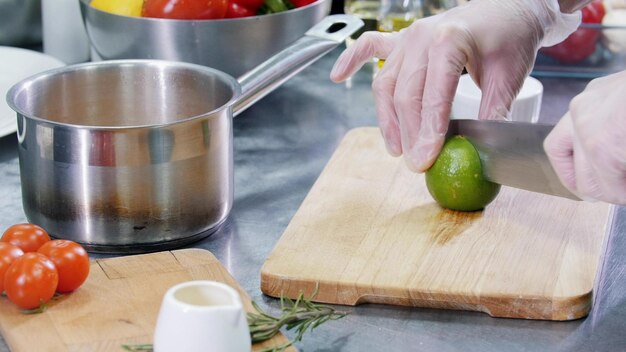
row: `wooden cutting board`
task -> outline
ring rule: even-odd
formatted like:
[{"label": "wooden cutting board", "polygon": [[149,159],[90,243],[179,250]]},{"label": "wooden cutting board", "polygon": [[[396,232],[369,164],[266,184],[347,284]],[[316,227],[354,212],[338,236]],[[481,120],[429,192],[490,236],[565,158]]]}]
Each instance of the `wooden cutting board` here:
[{"label": "wooden cutting board", "polygon": [[266,295],[296,297],[301,290],[308,294],[319,284],[318,302],[340,304],[381,303],[425,307],[482,311],[496,317],[559,320],[577,319],[588,314],[592,303],[592,291],[612,210],[608,204],[580,202],[504,187],[494,202],[481,212],[466,213],[444,210],[433,201],[426,188],[423,174],[411,173],[400,158],[393,158],[387,154],[378,128],[360,128],[348,132],[263,266],[261,274],[261,289]]},{"label": "wooden cutting board", "polygon": [[[90,275],[84,285],[72,294],[63,296],[50,302],[48,309],[42,314],[24,315],[3,296],[0,300],[0,330],[12,352],[51,351],[123,351],[122,345],[151,343],[162,298],[167,289],[178,283],[191,280],[211,280],[226,283],[238,291],[247,310],[253,312],[250,298],[223,266],[210,252],[200,249],[185,249],[179,250],[98,260],[92,261]],[[253,351],[288,342],[282,334],[262,344],[254,344]]]}]

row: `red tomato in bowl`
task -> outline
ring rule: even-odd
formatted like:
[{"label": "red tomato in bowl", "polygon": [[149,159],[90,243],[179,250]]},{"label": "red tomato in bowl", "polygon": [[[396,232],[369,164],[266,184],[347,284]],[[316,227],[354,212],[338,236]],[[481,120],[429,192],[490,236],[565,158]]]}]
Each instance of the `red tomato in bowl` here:
[{"label": "red tomato in bowl", "polygon": [[88,276],[90,268],[90,264],[88,254],[82,246],[75,242],[67,240],[52,240],[43,245],[37,252],[43,254],[53,262],[58,272],[59,278],[58,285],[56,291],[62,293],[67,293],[73,291],[79,287],[84,283]]},{"label": "red tomato in bowl", "polygon": [[[573,64],[584,60],[590,56],[595,52],[597,42],[600,36],[600,29],[580,27],[562,42],[550,47],[541,48],[542,53],[555,59],[562,63]],[[605,14],[605,10],[601,0],[596,0],[582,9],[582,24],[601,24]]]},{"label": "red tomato in bowl", "polygon": [[147,17],[176,19],[217,19],[224,18],[228,8],[228,0],[145,0],[142,12],[142,16]]},{"label": "red tomato in bowl", "polygon": [[34,224],[25,223],[23,224],[18,224],[10,226],[4,233],[0,241],[10,243],[20,248],[25,252],[36,252],[42,245],[50,240],[48,233],[40,227]]},{"label": "red tomato in bowl", "polygon": [[34,309],[49,301],[53,297],[57,287],[58,281],[58,273],[56,268],[50,259],[39,253],[26,253],[14,261],[5,273],[4,282],[5,292],[9,300],[22,309]]},{"label": "red tomato in bowl", "polygon": [[264,4],[265,0],[230,0],[229,4],[236,4],[241,7],[248,9],[256,15],[256,11]]},{"label": "red tomato in bowl", "polygon": [[316,1],[317,0],[289,0],[294,6],[296,8],[302,7],[310,4]]},{"label": "red tomato in bowl", "polygon": [[239,4],[232,1],[230,3],[229,1],[228,9],[225,17],[228,18],[238,18],[255,16],[256,14],[254,11]]},{"label": "red tomato in bowl", "polygon": [[4,277],[6,272],[10,266],[17,258],[21,257],[24,253],[20,248],[12,244],[5,242],[0,242],[0,293],[4,291]]}]

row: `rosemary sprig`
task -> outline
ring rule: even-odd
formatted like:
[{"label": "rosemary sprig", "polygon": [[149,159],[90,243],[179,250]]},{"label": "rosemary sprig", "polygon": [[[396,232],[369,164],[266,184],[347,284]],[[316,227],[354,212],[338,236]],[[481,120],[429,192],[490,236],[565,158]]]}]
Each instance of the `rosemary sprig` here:
[{"label": "rosemary sprig", "polygon": [[257,313],[247,313],[251,337],[253,343],[264,341],[269,339],[276,335],[284,325],[288,331],[294,329],[297,333],[295,338],[282,345],[262,350],[262,352],[282,352],[295,343],[301,341],[307,330],[312,330],[322,324],[330,320],[335,320],[345,317],[345,313],[336,311],[331,307],[313,303],[312,300],[317,294],[318,288],[317,286],[314,292],[309,299],[305,298],[303,293],[301,292],[295,301],[281,295],[281,307],[282,315],[279,317],[274,317],[264,312],[253,300],[252,304]]},{"label": "rosemary sprig", "polygon": [[[272,316],[263,311],[256,302],[251,301],[256,313],[247,313],[247,319],[251,337],[252,343],[262,342],[270,339],[280,332],[280,329],[285,326],[288,331],[294,329],[297,333],[295,338],[283,344],[267,348],[259,352],[282,352],[297,342],[301,341],[307,330],[311,330],[328,321],[333,320],[337,320],[344,317],[346,313],[337,311],[333,308],[325,305],[316,304],[312,302],[318,291],[317,285],[312,295],[308,299],[304,297],[304,293],[301,292],[295,301],[281,295],[280,299],[282,316],[278,317]],[[122,345],[122,348],[127,351],[153,351],[153,344],[139,344],[137,345]]]}]

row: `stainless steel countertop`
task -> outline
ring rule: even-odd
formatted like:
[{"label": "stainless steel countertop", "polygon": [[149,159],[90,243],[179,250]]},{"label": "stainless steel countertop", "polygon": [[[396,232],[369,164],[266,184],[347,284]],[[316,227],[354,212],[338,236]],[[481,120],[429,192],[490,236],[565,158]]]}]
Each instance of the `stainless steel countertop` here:
[{"label": "stainless steel countertop", "polygon": [[[279,301],[262,295],[259,285],[260,268],[344,135],[351,128],[377,124],[371,91],[371,69],[360,71],[353,80],[351,88],[330,82],[328,74],[340,50],[335,50],[237,117],[234,122],[235,174],[235,204],[229,219],[216,233],[191,246],[211,250],[256,302],[272,313],[277,313]],[[618,207],[597,283],[594,308],[587,318],[569,322],[534,321],[492,318],[483,313],[375,305],[339,308],[350,313],[346,318],[323,325],[304,337],[298,348],[307,351],[611,351],[626,350],[626,217],[626,208]],[[0,230],[26,219],[22,212],[16,138],[14,134],[0,139]],[[586,86],[587,80],[543,78],[545,90],[540,121],[556,122],[567,109],[569,100]],[[0,340],[0,351],[7,351],[6,345]]]}]

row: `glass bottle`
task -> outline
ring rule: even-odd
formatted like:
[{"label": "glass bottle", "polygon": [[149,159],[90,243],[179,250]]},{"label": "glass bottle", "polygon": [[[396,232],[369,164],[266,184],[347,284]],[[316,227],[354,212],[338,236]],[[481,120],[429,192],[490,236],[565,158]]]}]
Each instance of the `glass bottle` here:
[{"label": "glass bottle", "polygon": [[422,5],[422,9],[424,17],[436,15],[449,9],[463,4],[467,2],[467,0],[424,0]]},{"label": "glass bottle", "polygon": [[423,17],[421,0],[382,0],[378,20],[378,30],[382,32],[391,32],[398,31],[408,26],[416,20]]},{"label": "glass bottle", "polygon": [[[378,20],[378,30],[382,32],[392,32],[399,31],[404,28],[409,26],[415,21],[421,18],[438,14],[459,4],[459,0],[381,0],[381,3]],[[380,69],[384,64],[384,60],[378,60],[378,68]]]},{"label": "glass bottle", "polygon": [[364,31],[376,31],[378,28],[378,20],[381,2],[380,0],[345,0],[344,5],[344,12],[358,17],[362,19],[365,25],[358,31],[345,41],[347,46],[348,46],[354,42]]},{"label": "glass bottle", "polygon": [[[407,27],[416,20],[422,17],[422,0],[382,0],[378,18],[378,31],[383,32],[395,32]],[[377,69],[379,69],[383,67],[385,60],[380,58],[378,61]],[[377,71],[376,69],[373,75],[376,75]]]},{"label": "glass bottle", "polygon": [[384,32],[398,31],[408,26],[414,21],[423,17],[433,16],[466,2],[461,0],[381,0],[378,21],[378,30]]}]

